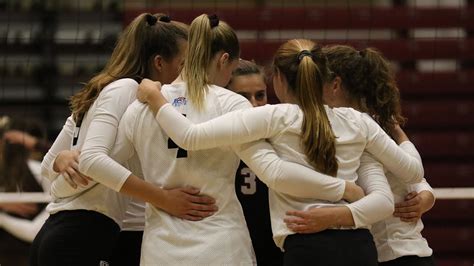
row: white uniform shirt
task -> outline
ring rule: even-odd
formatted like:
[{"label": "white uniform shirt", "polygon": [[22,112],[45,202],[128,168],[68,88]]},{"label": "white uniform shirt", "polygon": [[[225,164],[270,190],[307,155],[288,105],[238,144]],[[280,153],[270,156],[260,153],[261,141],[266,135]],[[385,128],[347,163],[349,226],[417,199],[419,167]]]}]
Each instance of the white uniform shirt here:
[{"label": "white uniform shirt", "polygon": [[[84,117],[79,129],[72,117],[68,118],[62,130],[43,160],[42,165],[42,175],[53,182],[60,175],[53,170],[54,161],[60,151],[74,149],[81,150],[80,172],[92,177],[97,181],[104,182],[100,177],[89,173],[88,169],[93,168],[94,163],[87,158],[94,158],[95,154],[87,153],[86,165],[81,167],[84,151],[96,148],[101,152],[96,160],[101,161],[113,160],[107,157],[114,145],[119,122],[128,105],[136,99],[137,82],[132,79],[125,78],[112,82],[103,89]],[[113,190],[101,184],[93,183],[89,187],[80,189],[80,193],[69,187],[63,178],[52,184],[51,193],[55,198],[46,208],[52,214],[65,210],[92,210],[103,214],[114,220],[120,227],[129,201],[128,198]],[[128,177],[131,172],[123,166],[111,169],[115,174]],[[73,140],[76,136],[78,142],[73,146]],[[73,195],[67,196],[72,191]]]},{"label": "white uniform shirt", "polygon": [[[161,187],[172,188],[190,185],[199,188],[201,192],[215,198],[220,209],[217,213],[201,221],[194,222],[177,218],[147,204],[146,214],[147,218],[142,245],[141,265],[255,265],[255,258],[242,210],[234,190],[234,176],[240,160],[231,150],[213,149],[196,152],[187,152],[175,146],[161,130],[147,106],[138,102],[130,105],[121,122],[119,132],[117,140],[117,158],[121,161],[131,156],[130,151],[135,150],[143,167],[145,180]],[[196,122],[202,122],[236,109],[249,108],[250,104],[242,97],[223,88],[211,86],[206,96],[205,107],[202,112],[196,111],[192,104],[185,99],[186,87],[184,83],[163,86],[162,90],[173,103],[190,119]]]},{"label": "white uniform shirt", "polygon": [[[192,150],[207,148],[223,145],[243,143],[262,138],[267,138],[283,159],[310,166],[303,151],[300,137],[303,114],[298,105],[286,104],[262,106],[261,107],[230,113],[211,121],[198,125],[191,125],[189,121],[177,115],[175,110],[169,104],[161,108],[156,117],[166,132],[182,147]],[[357,170],[360,165],[362,153],[366,150],[379,160],[399,178],[403,178],[405,182],[416,182],[422,179],[423,169],[418,152],[410,142],[404,142],[399,146],[368,116],[349,108],[325,108],[336,138],[336,155],[339,167],[336,177],[355,182],[358,178]],[[274,238],[277,245],[282,248],[286,236],[293,233],[288,229],[283,221],[286,211],[293,210],[307,210],[315,207],[334,206],[348,204],[343,201],[333,203],[325,201],[290,196],[274,189],[269,191],[270,207]],[[375,180],[364,180],[364,182],[377,182],[384,196],[380,197],[361,200],[347,206],[351,209],[356,227],[367,226],[391,214],[393,210],[393,200],[385,178]],[[246,150],[255,144],[243,144],[239,153],[245,157]],[[252,169],[254,164],[251,158],[242,158]],[[373,170],[365,168],[364,172],[369,172]],[[370,212],[363,212],[364,209],[370,209]],[[364,161],[371,159],[364,157]],[[256,170],[257,176],[261,176]]]},{"label": "white uniform shirt", "polygon": [[[402,221],[397,217],[391,216],[386,219],[378,222],[373,225],[371,229],[378,252],[378,261],[383,262],[393,260],[400,257],[414,255],[421,257],[426,257],[431,256],[433,251],[428,245],[427,240],[422,236],[423,224],[420,218],[415,224]],[[410,185],[405,184],[388,172],[386,175],[394,195],[394,199],[396,203],[402,202],[407,194],[413,191],[419,192],[424,191],[430,191],[434,196],[433,189],[424,178],[422,182]]]},{"label": "white uniform shirt", "polygon": [[[171,216],[150,206],[147,210],[147,220],[142,251],[142,264],[166,264],[170,265],[183,264],[253,264],[255,261],[241,208],[234,191],[234,179],[239,160],[228,148],[207,150],[198,152],[187,152],[179,148],[163,133],[146,105],[135,101],[124,115],[120,125],[115,148],[111,155],[119,162],[126,161],[136,152],[143,166],[144,176],[147,181],[166,188],[190,185],[200,188],[202,192],[215,197],[220,210],[216,214],[199,222],[189,222]],[[345,181],[319,174],[319,180],[313,177],[317,173],[306,167],[283,161],[278,157],[269,143],[262,141],[258,143],[261,149],[255,161],[261,171],[267,174],[270,186],[280,187],[288,193],[302,194],[308,197],[320,196],[330,200],[341,200],[345,187]],[[185,97],[186,86],[183,82],[169,86],[163,86],[162,91],[182,113],[195,122],[203,122],[233,110],[252,107],[248,101],[241,96],[223,88],[211,85],[203,112],[197,112]],[[109,169],[116,169],[109,164],[104,167],[97,167],[97,174],[107,179],[110,187],[119,188],[126,180]],[[307,190],[308,186],[322,188],[319,190]]]}]

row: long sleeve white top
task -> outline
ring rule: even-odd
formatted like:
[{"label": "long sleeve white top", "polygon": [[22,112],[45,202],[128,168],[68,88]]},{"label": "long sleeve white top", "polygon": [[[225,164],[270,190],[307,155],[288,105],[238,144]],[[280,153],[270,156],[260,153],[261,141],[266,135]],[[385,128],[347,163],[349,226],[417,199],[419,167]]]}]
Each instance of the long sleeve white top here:
[{"label": "long sleeve white top", "polygon": [[[387,218],[374,224],[371,228],[371,233],[373,234],[378,253],[378,262],[390,261],[403,256],[412,256],[427,257],[432,255],[433,251],[429,246],[427,240],[422,236],[421,232],[424,227],[421,219],[414,223],[401,221],[400,218],[391,215]],[[421,182],[409,185],[405,184],[388,172],[386,175],[392,190],[394,197],[396,203],[402,202],[407,194],[414,191],[418,193],[425,191],[429,191],[434,195],[433,190],[425,178]]]},{"label": "long sleeve white top", "polygon": [[[81,172],[93,178],[100,183],[105,182],[105,185],[94,183],[77,193],[62,179],[58,179],[58,183],[53,183],[51,192],[54,199],[46,208],[52,214],[60,211],[81,209],[97,211],[113,219],[117,224],[121,226],[129,199],[106,186],[108,181],[95,174],[95,165],[88,159],[92,156],[88,151],[94,147],[98,147],[102,152],[97,160],[106,162],[113,161],[108,155],[114,144],[120,119],[128,106],[136,97],[137,82],[132,79],[120,79],[109,84],[102,90],[84,117],[80,128],[76,127],[75,121],[69,116],[62,130],[43,160],[42,165],[42,175],[54,182],[59,176],[53,169],[54,161],[60,151],[74,149],[81,150],[80,167]],[[119,176],[129,176],[131,172],[123,166],[114,162],[110,171]],[[78,134],[77,144],[73,146],[73,137]],[[72,196],[63,196],[68,193],[72,193]]]},{"label": "long sleeve white top", "polygon": [[[5,213],[0,213],[0,227],[14,236],[21,240],[31,243],[45,222],[49,215],[44,209],[32,220],[21,218],[16,217],[9,215]],[[28,160],[27,164],[30,171],[33,175],[35,179],[42,187],[45,194],[49,194],[49,190],[50,186],[49,181],[42,178],[41,173],[41,166],[40,162],[33,160]]]},{"label": "long sleeve white top", "polygon": [[[254,161],[259,161],[258,165],[254,166],[256,173],[269,187],[290,195],[297,195],[308,198],[318,198],[330,201],[337,201],[341,200],[345,189],[345,184],[344,180],[337,179],[327,175],[319,173],[307,167],[281,159],[270,144],[264,141],[258,141],[258,148],[258,158],[254,157],[251,164],[255,165]],[[124,126],[120,126],[118,135],[116,139],[115,148],[111,152],[111,157],[116,160],[105,160],[93,162],[97,171],[95,175],[106,181],[100,182],[118,191],[129,176],[116,174],[115,168],[120,168],[120,162],[128,161],[134,156],[137,148],[137,143],[131,138],[133,126],[123,122]],[[257,155],[252,153],[257,149],[252,147],[246,154]],[[87,151],[83,150],[81,154],[81,158],[87,155]],[[144,106],[137,102],[130,106]],[[225,144],[217,146],[228,146],[229,149],[233,148]],[[315,190],[308,190],[307,187],[313,187]],[[91,174],[84,169],[83,173]],[[184,83],[177,83],[178,87]],[[140,163],[143,160],[139,158]]]},{"label": "long sleeve white top", "polygon": [[[263,138],[267,138],[279,154],[287,160],[304,164],[309,166],[301,146],[300,136],[303,114],[297,105],[287,104],[281,104],[254,108],[250,110],[242,110],[231,113],[199,125],[193,125],[186,119],[178,114],[170,105],[166,105],[160,109],[156,117],[162,127],[179,146],[190,150],[211,148],[217,146],[244,143]],[[399,146],[368,116],[349,108],[331,108],[325,107],[333,130],[336,136],[336,155],[339,166],[337,176],[345,180],[356,181],[362,152],[366,150],[406,182],[415,182],[421,179],[423,174],[423,169],[420,158],[414,147],[410,142],[406,142]],[[270,194],[270,199],[273,231],[277,245],[282,247],[284,239],[291,232],[287,229],[282,220],[286,211],[293,209],[303,210],[314,207],[333,205],[323,201],[304,200],[286,195],[273,189]],[[366,222],[376,222],[370,217],[381,213],[375,212],[360,213],[360,208],[350,207],[357,226],[367,225]],[[385,182],[385,206],[393,201]],[[393,206],[385,208],[386,212],[381,217],[386,216],[393,211]],[[253,163],[242,158],[251,169]],[[254,144],[245,144],[244,148]],[[377,204],[376,200],[372,200],[373,204]],[[260,178],[260,173],[255,171]],[[346,204],[342,202],[336,204]]]},{"label": "long sleeve white top", "polygon": [[[255,258],[242,210],[234,191],[234,176],[240,160],[228,149],[212,149],[203,151],[186,153],[173,145],[159,127],[148,107],[138,102],[133,102],[124,115],[120,125],[115,149],[111,152],[120,160],[125,160],[136,153],[141,163],[145,180],[166,189],[188,185],[199,188],[202,193],[214,197],[219,208],[217,213],[201,221],[195,222],[179,219],[148,204],[146,208],[147,217],[142,245],[141,265],[228,265],[255,264]],[[232,110],[250,107],[249,103],[242,97],[223,88],[211,86],[206,96],[204,110],[198,111],[186,99],[186,84],[181,83],[163,87],[162,89],[170,100],[181,107],[181,111],[194,121],[202,122]],[[104,175],[117,179],[116,183],[120,185],[120,179],[107,173],[107,168],[101,168]]]},{"label": "long sleeve white top", "polygon": [[[234,186],[235,174],[239,161],[232,151],[232,147],[225,147],[218,149],[210,149],[197,152],[187,151],[187,157],[176,158],[178,153],[184,155],[183,150],[178,149],[161,130],[147,106],[138,102],[131,104],[122,119],[112,156],[118,161],[126,160],[136,153],[143,167],[144,177],[148,181],[165,188],[190,185],[200,188],[203,193],[213,196],[219,207],[219,212],[199,222],[192,222],[180,220],[150,206],[147,206],[147,221],[142,249],[142,264],[160,263],[165,264],[227,264],[232,265],[239,262],[253,263],[254,257],[252,253],[247,230],[240,205],[235,195]],[[329,200],[340,200],[343,194],[345,181],[317,173],[306,167],[282,160],[276,154],[270,144],[264,141],[259,141],[259,155],[253,161],[259,166],[254,168],[268,176],[270,186],[279,186],[289,194],[303,194],[311,199],[317,196],[325,197]],[[174,106],[194,122],[203,122],[234,110],[252,107],[245,98],[223,88],[210,86],[204,110],[198,112],[186,98],[186,83],[178,83],[168,86],[163,86],[162,91]],[[101,176],[114,180],[118,188],[124,181],[110,171],[110,167],[101,167]],[[192,255],[196,249],[207,251],[199,259]],[[324,192],[308,189],[308,186],[316,188],[324,187]],[[256,154],[258,148],[250,148],[248,154]]]}]

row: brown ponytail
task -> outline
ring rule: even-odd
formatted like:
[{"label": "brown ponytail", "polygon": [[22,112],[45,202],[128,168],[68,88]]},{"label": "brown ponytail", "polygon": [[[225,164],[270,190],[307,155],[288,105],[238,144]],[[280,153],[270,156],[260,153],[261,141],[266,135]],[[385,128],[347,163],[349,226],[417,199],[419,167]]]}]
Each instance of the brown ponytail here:
[{"label": "brown ponytail", "polygon": [[369,48],[359,51],[349,46],[341,45],[334,45],[323,49],[329,61],[330,68],[335,74],[341,78],[343,87],[347,92],[350,98],[355,100],[367,109],[362,111],[367,111],[386,132],[390,132],[395,124],[403,125],[407,119],[401,115],[400,97],[400,93],[395,81],[394,74],[387,61],[380,52],[373,48]]},{"label": "brown ponytail", "polygon": [[289,89],[293,94],[297,100],[299,105],[303,112],[304,116],[302,127],[302,142],[305,149],[305,153],[310,163],[317,170],[321,172],[332,176],[336,176],[338,168],[337,160],[335,156],[336,151],[335,146],[335,137],[325,110],[322,99],[323,86],[328,80],[330,72],[327,66],[327,61],[320,48],[312,41],[301,39],[295,39],[284,43],[278,50],[273,60],[274,69],[283,75],[286,79]]}]

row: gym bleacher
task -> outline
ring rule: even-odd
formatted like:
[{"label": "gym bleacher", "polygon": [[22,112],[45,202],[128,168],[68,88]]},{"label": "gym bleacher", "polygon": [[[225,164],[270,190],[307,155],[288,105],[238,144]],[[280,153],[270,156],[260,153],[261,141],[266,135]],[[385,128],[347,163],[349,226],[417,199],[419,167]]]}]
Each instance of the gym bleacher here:
[{"label": "gym bleacher", "polygon": [[[360,49],[368,46],[377,48],[393,63],[401,92],[403,112],[408,118],[406,128],[410,138],[418,148],[423,159],[426,179],[434,187],[474,187],[474,0],[445,1],[435,0],[413,1],[396,0],[390,1],[287,1],[252,0],[200,1],[196,0],[152,1],[45,1],[0,1],[0,114],[34,117],[47,124],[50,139],[54,139],[68,115],[67,98],[81,88],[81,82],[85,82],[105,64],[120,30],[138,14],[144,12],[168,13],[173,19],[189,23],[198,15],[205,13],[215,13],[234,28],[241,40],[242,58],[256,60],[259,64],[268,65],[272,55],[284,40],[298,37],[313,39],[323,44],[348,44]],[[474,262],[474,199],[438,199],[433,209],[423,216],[425,227],[423,235],[429,240],[438,266],[472,266]],[[269,98],[272,103],[278,102],[270,85]]]}]

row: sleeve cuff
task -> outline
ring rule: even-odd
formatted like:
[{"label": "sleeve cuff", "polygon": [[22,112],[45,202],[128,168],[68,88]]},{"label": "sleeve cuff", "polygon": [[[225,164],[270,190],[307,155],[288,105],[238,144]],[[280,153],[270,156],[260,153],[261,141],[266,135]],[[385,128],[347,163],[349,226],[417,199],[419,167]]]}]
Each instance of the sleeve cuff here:
[{"label": "sleeve cuff", "polygon": [[349,204],[348,204],[344,206],[348,207],[352,215],[354,222],[354,228],[360,228],[369,225],[364,225],[360,219],[357,218],[359,217],[355,214],[357,213],[356,209],[353,205]]},{"label": "sleeve cuff", "polygon": [[115,187],[112,188],[119,193],[124,184],[127,180],[132,174],[131,170],[126,172],[124,172],[124,173],[118,180],[118,182]]},{"label": "sleeve cuff", "polygon": [[169,103],[167,103],[163,105],[158,111],[155,117],[156,120],[159,121],[160,114],[162,113],[164,109],[172,107],[170,108],[173,108],[171,104]]}]

